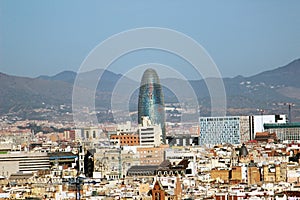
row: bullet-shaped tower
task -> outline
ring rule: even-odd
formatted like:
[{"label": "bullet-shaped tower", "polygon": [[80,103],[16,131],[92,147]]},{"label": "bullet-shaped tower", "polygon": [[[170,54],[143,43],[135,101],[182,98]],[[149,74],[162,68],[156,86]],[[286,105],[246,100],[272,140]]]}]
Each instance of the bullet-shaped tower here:
[{"label": "bullet-shaped tower", "polygon": [[144,116],[148,116],[150,120],[153,125],[160,125],[162,130],[162,142],[166,144],[165,122],[165,114],[164,97],[162,91],[162,87],[161,87],[159,78],[155,70],[150,68],[145,71],[142,77],[142,78],[139,90],[138,109],[138,123],[141,124],[142,122],[142,117]]}]

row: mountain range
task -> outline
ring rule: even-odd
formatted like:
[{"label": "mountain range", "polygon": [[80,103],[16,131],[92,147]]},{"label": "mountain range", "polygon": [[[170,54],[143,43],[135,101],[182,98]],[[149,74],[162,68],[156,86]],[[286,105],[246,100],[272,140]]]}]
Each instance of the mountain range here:
[{"label": "mountain range", "polygon": [[[293,121],[300,121],[300,58],[286,65],[278,68],[247,77],[239,76],[232,78],[223,78],[227,100],[227,115],[236,115],[259,114],[258,109],[263,109],[265,113],[274,114],[282,113],[288,114],[287,103],[293,103],[292,111]],[[54,108],[63,105],[70,108],[72,100],[73,85],[78,73],[71,71],[65,71],[53,76],[41,76],[34,78],[11,76],[0,72],[0,94],[0,115],[5,115],[9,114],[20,115],[24,118],[31,118],[25,113],[29,113],[34,110],[44,108]],[[97,88],[95,100],[97,108],[101,110],[111,109],[111,98],[118,81],[122,80],[122,85],[135,89],[130,98],[130,107],[133,111],[137,109],[137,100],[139,80],[134,80],[109,71],[94,70],[80,74],[80,77],[86,81],[85,87],[77,88],[83,92],[93,89],[88,83],[89,78],[99,78],[99,74],[103,74]],[[188,101],[191,93],[191,89],[181,89],[184,87],[190,87],[195,94],[199,102],[202,115],[210,115],[210,96],[206,84],[207,80],[185,80],[173,78],[161,79],[165,98],[165,102]],[[117,98],[120,102],[128,96],[128,91],[124,90],[118,90]],[[172,86],[176,91],[172,90],[167,86]]]}]

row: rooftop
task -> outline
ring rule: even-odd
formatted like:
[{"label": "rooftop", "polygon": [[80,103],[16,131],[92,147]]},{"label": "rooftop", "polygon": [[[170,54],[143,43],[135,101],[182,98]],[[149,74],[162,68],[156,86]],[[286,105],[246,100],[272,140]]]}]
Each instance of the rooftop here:
[{"label": "rooftop", "polygon": [[265,123],[264,126],[265,129],[278,128],[300,128],[300,122],[294,122],[292,123]]}]

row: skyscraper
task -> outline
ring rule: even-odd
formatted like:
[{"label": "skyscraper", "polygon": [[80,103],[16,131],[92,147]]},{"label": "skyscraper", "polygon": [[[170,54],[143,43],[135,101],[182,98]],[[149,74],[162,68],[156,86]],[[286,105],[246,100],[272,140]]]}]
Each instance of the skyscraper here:
[{"label": "skyscraper", "polygon": [[160,125],[162,130],[162,142],[166,144],[165,122],[165,116],[164,99],[160,82],[159,78],[155,70],[150,68],[145,71],[142,77],[142,78],[139,91],[138,112],[138,123],[142,125],[142,117],[144,116],[148,116],[150,120],[153,125]]}]

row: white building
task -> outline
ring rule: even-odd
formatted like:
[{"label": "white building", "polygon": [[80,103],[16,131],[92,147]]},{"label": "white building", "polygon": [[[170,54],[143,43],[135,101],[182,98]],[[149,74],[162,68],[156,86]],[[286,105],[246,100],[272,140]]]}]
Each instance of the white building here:
[{"label": "white building", "polygon": [[136,128],[134,127],[132,127],[131,121],[126,121],[126,123],[121,124],[117,124],[117,134],[124,133],[128,133],[135,132],[136,130]]},{"label": "white building", "polygon": [[199,121],[200,125],[200,135],[199,144],[219,144],[223,143],[238,144],[246,142],[246,141],[254,139],[256,133],[264,131],[264,123],[286,123],[286,115],[256,115],[254,116],[233,116],[211,117],[200,117]]},{"label": "white building", "polygon": [[250,116],[250,123],[251,139],[254,139],[257,132],[261,132],[265,131],[264,128],[264,124],[269,124],[273,123],[280,124],[286,123],[287,121],[286,115],[256,115],[254,116]]},{"label": "white building", "polygon": [[142,123],[140,127],[138,127],[138,131],[140,140],[140,145],[143,146],[160,146],[160,145],[162,142],[162,130],[160,126],[161,125],[152,125],[150,120],[149,117],[145,116],[143,117],[142,118]]},{"label": "white building", "polygon": [[8,177],[12,174],[19,172],[24,173],[31,173],[36,172],[40,170],[49,170],[50,168],[50,163],[48,154],[46,153],[32,152],[34,153],[26,152],[14,152],[16,153],[12,153],[2,154],[0,156],[0,175],[7,177]]}]

